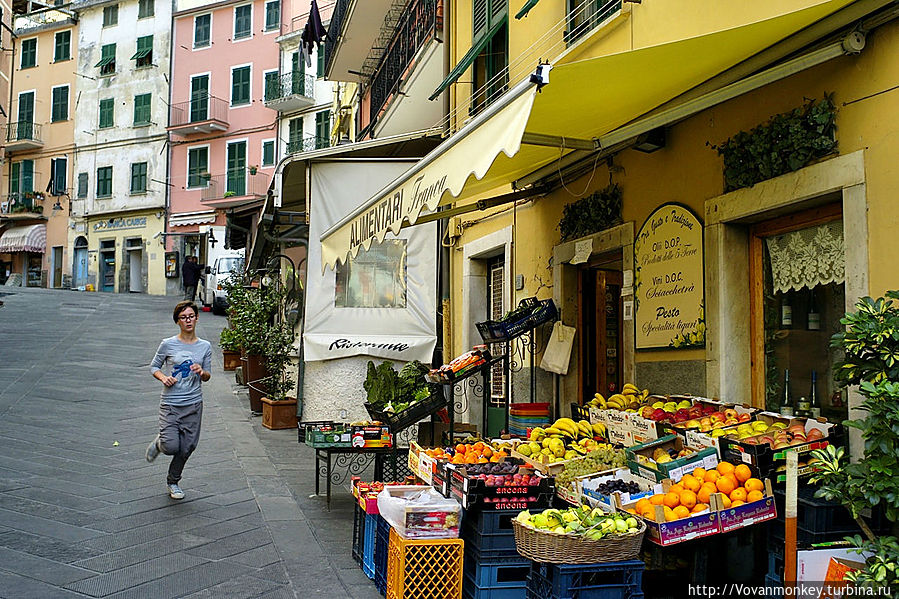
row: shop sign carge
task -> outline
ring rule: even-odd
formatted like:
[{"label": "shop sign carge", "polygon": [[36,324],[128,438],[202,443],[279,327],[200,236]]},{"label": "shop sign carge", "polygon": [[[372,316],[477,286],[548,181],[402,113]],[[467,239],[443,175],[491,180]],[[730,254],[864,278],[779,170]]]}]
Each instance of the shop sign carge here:
[{"label": "shop sign carge", "polygon": [[676,204],[664,204],[654,211],[641,228],[634,242],[635,275],[634,280],[636,311],[636,349],[661,348],[686,348],[703,347],[705,342],[703,248],[703,225],[687,207]]}]

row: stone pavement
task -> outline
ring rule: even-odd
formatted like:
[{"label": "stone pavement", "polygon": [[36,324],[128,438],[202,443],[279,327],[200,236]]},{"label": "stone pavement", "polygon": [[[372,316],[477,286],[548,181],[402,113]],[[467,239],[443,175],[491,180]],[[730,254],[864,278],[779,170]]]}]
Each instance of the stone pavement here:
[{"label": "stone pavement", "polygon": [[[203,427],[198,449],[187,463],[182,481],[186,499],[171,501],[165,490],[166,455],[148,465],[143,454],[156,429],[159,385],[149,374],[148,365],[161,338],[178,333],[170,315],[177,298],[0,287],[0,428],[0,598],[15,599],[66,597],[165,598],[375,598],[380,596],[351,558],[352,497],[335,488],[330,513],[325,510],[323,497],[314,497],[313,451],[297,443],[296,431],[268,431],[250,414],[245,396],[237,391],[232,374],[221,371],[221,352],[214,351],[212,380],[204,385]],[[216,346],[225,318],[202,312],[198,332]]]}]

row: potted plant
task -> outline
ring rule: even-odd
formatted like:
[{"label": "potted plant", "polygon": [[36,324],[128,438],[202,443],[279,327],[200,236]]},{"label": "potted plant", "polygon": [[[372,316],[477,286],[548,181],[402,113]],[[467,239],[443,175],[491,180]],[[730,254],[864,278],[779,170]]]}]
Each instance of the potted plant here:
[{"label": "potted plant", "polygon": [[258,166],[254,165],[252,166],[250,166],[248,170],[250,175],[256,175],[258,170]]},{"label": "potted plant", "polygon": [[229,190],[224,193],[223,197],[228,198],[226,197],[231,197],[236,195],[236,192]]},{"label": "potted plant", "polygon": [[267,328],[264,361],[265,367],[269,375],[265,383],[266,394],[262,399],[263,406],[262,425],[270,429],[278,429],[297,428],[297,400],[288,396],[294,385],[294,379],[289,371],[292,364],[293,344],[294,337],[293,328],[288,322],[279,318]]},{"label": "potted plant", "polygon": [[265,350],[266,330],[274,315],[277,308],[261,287],[253,287],[247,277],[232,277],[224,283],[227,287],[229,301],[228,316],[241,341],[241,347],[246,353],[246,369],[243,373],[244,382],[249,387],[251,412],[258,415],[262,414],[262,404],[261,400],[263,393],[261,386],[268,375],[263,362],[263,355]]},{"label": "potted plant", "polygon": [[821,484],[816,496],[841,502],[857,521],[864,534],[846,538],[857,552],[866,554],[865,567],[847,574],[846,578],[863,587],[888,588],[892,597],[899,596],[899,541],[896,536],[876,535],[863,517],[863,511],[882,509],[895,534],[899,517],[899,393],[899,308],[892,300],[899,300],[899,291],[888,291],[885,298],[864,297],[856,304],[857,312],[847,314],[841,321],[846,330],[833,336],[831,346],[844,350],[844,359],[835,366],[836,380],[847,385],[858,385],[864,400],[858,409],[867,413],[865,418],[846,421],[845,425],[860,430],[864,441],[864,458],[852,463],[844,463],[845,451],[832,446],[813,451],[812,455],[820,461],[812,482]]},{"label": "potted plant", "polygon": [[240,336],[237,330],[229,327],[221,330],[219,344],[222,350],[223,355],[224,371],[233,371],[240,365],[241,345],[241,341]]}]

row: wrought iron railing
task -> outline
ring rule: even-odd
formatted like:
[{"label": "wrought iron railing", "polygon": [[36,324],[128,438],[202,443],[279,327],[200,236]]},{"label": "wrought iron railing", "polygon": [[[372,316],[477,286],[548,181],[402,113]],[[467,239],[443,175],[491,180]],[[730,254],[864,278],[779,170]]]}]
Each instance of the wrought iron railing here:
[{"label": "wrought iron railing", "polygon": [[437,8],[442,4],[442,0],[413,0],[406,8],[371,80],[370,122],[373,122],[390,97],[397,92],[403,78],[419,50],[437,36],[442,27],[442,13]]},{"label": "wrought iron railing", "polygon": [[567,14],[567,24],[565,36],[566,45],[572,44],[622,9],[622,0],[582,0]]},{"label": "wrought iron railing", "polygon": [[290,140],[287,145],[287,154],[292,154],[312,151],[316,149],[326,148],[330,146],[330,139],[323,138],[319,138],[315,136],[308,136],[302,139]]},{"label": "wrought iron railing", "polygon": [[[334,58],[334,54],[339,44],[334,42],[339,39],[339,35],[343,27],[351,0],[337,0],[334,5],[328,29],[327,38],[329,42],[324,47],[325,74],[329,72]],[[318,75],[323,76],[324,72]]]},{"label": "wrought iron railing", "polygon": [[170,126],[174,127],[212,120],[228,123],[228,102],[223,99],[208,95],[203,95],[186,102],[172,104],[170,112]]},{"label": "wrought iron railing", "polygon": [[32,141],[42,143],[41,130],[41,124],[28,121],[9,122],[6,126],[6,133],[5,138],[7,143],[19,141]]},{"label": "wrought iron railing", "polygon": [[202,190],[201,201],[219,200],[234,197],[255,196],[260,197],[266,194],[270,181],[268,176],[261,174],[251,175],[248,168],[234,169],[224,174],[214,175],[207,178],[207,186]]},{"label": "wrought iron railing", "polygon": [[0,203],[0,214],[33,213],[43,213],[43,195],[38,192],[23,192],[21,193],[12,193],[4,197]]},{"label": "wrought iron railing", "polygon": [[266,81],[264,93],[265,102],[297,95],[313,98],[314,94],[315,77],[299,71],[292,72],[280,75],[277,79]]}]

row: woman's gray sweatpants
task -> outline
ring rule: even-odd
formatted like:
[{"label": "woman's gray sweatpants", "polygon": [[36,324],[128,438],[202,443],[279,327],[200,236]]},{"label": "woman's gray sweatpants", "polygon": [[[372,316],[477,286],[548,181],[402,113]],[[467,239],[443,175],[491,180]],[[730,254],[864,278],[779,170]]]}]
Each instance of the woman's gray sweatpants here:
[{"label": "woman's gray sweatpants", "polygon": [[167,484],[177,484],[180,480],[185,463],[197,446],[200,434],[203,401],[200,401],[189,405],[183,406],[160,405],[159,420],[159,446],[162,453],[173,456],[168,472],[167,479]]}]

